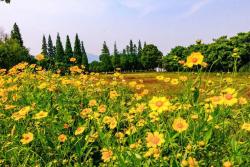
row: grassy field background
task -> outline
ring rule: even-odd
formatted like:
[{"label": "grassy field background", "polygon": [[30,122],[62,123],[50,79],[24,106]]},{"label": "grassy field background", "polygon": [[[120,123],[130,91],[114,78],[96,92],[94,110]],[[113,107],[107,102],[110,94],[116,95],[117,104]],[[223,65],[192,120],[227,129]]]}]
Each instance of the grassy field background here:
[{"label": "grassy field background", "polygon": [[[157,80],[156,76],[163,76],[165,80],[165,78],[176,79],[180,80],[180,77],[186,76],[188,80],[192,80],[196,78],[197,77],[197,73],[180,72],[164,72],[160,73],[154,72],[150,72],[146,73],[132,73],[122,74],[124,75],[124,79],[128,81],[134,81],[143,80],[145,87],[149,90],[149,94],[154,95],[165,94],[169,96],[174,96],[182,92],[183,83],[179,81],[179,84],[175,85],[171,85],[171,80],[168,82],[164,82],[164,80]],[[247,98],[248,99],[250,99],[250,73],[238,73],[235,75],[231,73],[202,73],[202,84],[201,88],[205,89],[208,86],[208,82],[212,82],[214,89],[218,88],[219,89],[226,84],[228,85],[232,85],[237,88],[239,94]]]}]

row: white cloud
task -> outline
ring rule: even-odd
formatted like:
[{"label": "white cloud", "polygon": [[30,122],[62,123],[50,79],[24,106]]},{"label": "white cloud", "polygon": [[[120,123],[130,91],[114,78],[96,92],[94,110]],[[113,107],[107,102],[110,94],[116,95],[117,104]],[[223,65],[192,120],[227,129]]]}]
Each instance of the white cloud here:
[{"label": "white cloud", "polygon": [[183,16],[184,18],[187,17],[191,16],[195,14],[201,10],[201,9],[213,1],[211,0],[199,0],[198,2],[194,3],[191,7]]},{"label": "white cloud", "polygon": [[159,3],[161,3],[161,0],[157,2],[154,0],[118,0],[119,3],[124,6],[131,9],[138,11],[141,17],[142,17],[151,13],[155,11],[160,8]]}]

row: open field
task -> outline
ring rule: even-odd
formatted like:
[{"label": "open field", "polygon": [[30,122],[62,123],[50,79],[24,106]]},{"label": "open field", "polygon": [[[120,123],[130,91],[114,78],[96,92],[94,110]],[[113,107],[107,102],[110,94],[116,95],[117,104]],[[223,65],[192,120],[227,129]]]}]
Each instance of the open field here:
[{"label": "open field", "polygon": [[[147,73],[135,73],[123,74],[125,79],[128,81],[136,81],[143,80],[143,82],[145,86],[145,88],[149,89],[149,93],[152,95],[162,94],[164,95],[173,96],[182,92],[183,83],[179,80],[184,76],[186,76],[188,81],[189,80],[193,80],[197,77],[197,73],[193,73],[173,72],[166,72],[160,73],[154,72],[151,72]],[[202,79],[202,88],[205,88],[204,89],[208,86],[210,81],[212,81],[213,87],[213,88],[218,89],[222,86],[227,83],[231,84],[239,88],[239,93],[249,99],[250,99],[250,73],[237,73],[235,76],[231,73],[203,73],[202,75],[201,73]],[[171,79],[178,79],[179,83],[175,85],[171,84]],[[162,76],[166,79],[167,77],[167,80],[157,80],[156,76]]]},{"label": "open field", "polygon": [[236,78],[229,74],[223,76],[215,74],[169,73],[120,74],[108,75],[93,74],[89,75],[80,74],[79,68],[71,68],[71,74],[64,76],[45,71],[38,67],[24,63],[16,66],[7,73],[3,69],[0,78],[0,162],[0,166],[132,166],[175,166],[179,167],[214,166],[222,166],[226,167],[237,166],[249,167],[250,163],[249,158],[250,151],[249,133],[250,129],[249,100],[249,74],[237,74]]}]

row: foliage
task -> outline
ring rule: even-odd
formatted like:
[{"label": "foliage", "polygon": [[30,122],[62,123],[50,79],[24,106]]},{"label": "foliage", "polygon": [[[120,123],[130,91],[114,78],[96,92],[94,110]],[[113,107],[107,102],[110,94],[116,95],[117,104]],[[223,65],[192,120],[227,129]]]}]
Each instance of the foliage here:
[{"label": "foliage", "polygon": [[149,44],[151,45],[146,45],[142,50],[142,52],[141,61],[145,69],[151,69],[151,70],[155,68],[155,67],[159,67],[161,63],[162,55],[162,54],[155,45]]},{"label": "foliage", "polygon": [[0,41],[0,67],[8,69],[17,64],[23,61],[31,62],[32,59],[29,55],[29,51],[25,48],[20,46],[20,44],[16,41],[18,40],[12,39],[7,39],[3,41]]}]

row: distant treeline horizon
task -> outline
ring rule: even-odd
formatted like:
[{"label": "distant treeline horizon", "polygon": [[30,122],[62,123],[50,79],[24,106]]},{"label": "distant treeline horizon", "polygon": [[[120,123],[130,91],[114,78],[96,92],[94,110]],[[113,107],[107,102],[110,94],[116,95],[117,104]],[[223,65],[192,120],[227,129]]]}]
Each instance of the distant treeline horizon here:
[{"label": "distant treeline horizon", "polygon": [[[201,40],[197,40],[196,43],[185,47],[183,46],[177,46],[173,48],[165,55],[153,44],[148,44],[144,42],[143,46],[140,40],[135,43],[130,39],[128,46],[127,44],[122,51],[118,51],[115,41],[111,52],[105,41],[104,41],[98,61],[89,62],[83,41],[79,39],[78,33],[75,36],[74,46],[72,47],[70,39],[67,34],[66,39],[65,48],[62,44],[60,34],[57,34],[55,46],[49,34],[47,38],[44,34],[42,41],[41,54],[43,54],[45,58],[40,64],[45,68],[54,70],[59,69],[67,71],[68,67],[75,65],[79,66],[83,65],[86,71],[93,72],[108,72],[113,71],[116,69],[121,69],[121,71],[145,71],[152,70],[157,67],[163,68],[167,71],[188,71],[178,63],[184,60],[193,52],[201,52],[204,56],[204,61],[208,63],[208,69],[211,71],[232,71],[234,64],[234,50],[237,50],[238,57],[237,66],[240,71],[250,71],[250,32],[242,32],[232,37],[223,36],[212,40],[214,41],[205,45]],[[22,61],[27,61],[31,63],[37,62],[29,53],[29,50],[24,46],[21,34],[18,25],[15,23],[11,32],[10,37],[2,34],[0,37],[0,64],[1,68],[10,68],[14,65]],[[69,58],[75,58],[76,62],[71,62]]]}]

